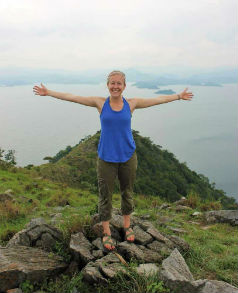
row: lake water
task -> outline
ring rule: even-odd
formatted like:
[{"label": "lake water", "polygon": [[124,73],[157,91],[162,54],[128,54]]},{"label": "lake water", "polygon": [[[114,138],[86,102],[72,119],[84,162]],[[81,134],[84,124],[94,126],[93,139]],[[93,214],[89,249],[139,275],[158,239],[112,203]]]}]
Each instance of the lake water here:
[{"label": "lake water", "polygon": [[[189,168],[208,177],[211,182],[216,182],[216,187],[224,190],[228,195],[237,198],[238,192],[237,177],[238,173],[237,138],[237,110],[238,102],[237,98],[238,90],[237,84],[229,84],[222,87],[210,87],[194,86],[190,88],[195,95],[192,101],[177,101],[148,108],[135,110],[132,119],[132,129],[138,130],[142,136],[150,137],[152,141],[173,153],[179,161],[186,162]],[[47,162],[42,159],[47,156],[52,156],[69,145],[74,146],[84,137],[90,134],[93,135],[100,127],[99,113],[95,108],[87,107],[77,104],[59,100],[49,97],[35,96],[32,91],[33,84],[28,86],[0,87],[0,147],[7,150],[13,148],[16,152],[16,158],[19,166],[25,166],[29,164],[38,165]],[[48,89],[88,96],[92,95],[107,96],[108,92],[105,84],[93,85],[70,85],[48,84]],[[155,90],[139,89],[128,83],[125,92],[125,97],[156,97]],[[163,87],[159,89],[172,89],[176,92],[181,92],[186,86],[177,85],[175,86]]]}]

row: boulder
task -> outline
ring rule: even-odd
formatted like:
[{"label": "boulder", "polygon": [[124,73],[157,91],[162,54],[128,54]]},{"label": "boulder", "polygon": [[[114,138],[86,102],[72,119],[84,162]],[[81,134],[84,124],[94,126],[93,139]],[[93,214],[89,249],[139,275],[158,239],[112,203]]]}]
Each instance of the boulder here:
[{"label": "boulder", "polygon": [[188,252],[190,249],[190,247],[188,243],[183,239],[175,235],[166,235],[169,240],[173,243],[173,248],[176,248],[182,253]]},{"label": "boulder", "polygon": [[135,234],[135,242],[136,242],[142,245],[145,245],[153,241],[153,237],[149,234],[144,231],[143,229],[138,226],[134,226],[133,230]]},{"label": "boulder", "polygon": [[234,226],[237,226],[238,224],[238,210],[221,210],[217,211],[213,211],[205,212],[204,215],[205,219],[207,222],[208,223],[228,223]]},{"label": "boulder", "polygon": [[194,279],[184,259],[177,249],[174,249],[170,256],[163,261],[162,264],[162,269],[160,273],[161,278],[164,282],[167,287],[168,287],[172,290],[176,290],[176,292],[181,293],[191,293],[191,292],[195,293],[196,287],[191,283],[195,280]]},{"label": "boulder", "polygon": [[101,250],[103,250],[102,238],[98,237],[100,238],[98,238],[93,241],[92,242],[93,246],[98,249]]},{"label": "boulder", "polygon": [[62,272],[66,269],[68,265],[64,263],[62,257],[51,254],[39,249],[30,247],[22,246],[15,246],[17,247],[4,248],[0,248],[0,292],[2,292],[10,289],[17,288],[20,284],[26,280],[28,280],[31,282],[41,282],[46,278]]},{"label": "boulder", "polygon": [[116,214],[112,214],[112,217],[110,221],[110,224],[114,227],[119,230],[122,229],[123,229],[123,216]]},{"label": "boulder", "polygon": [[173,245],[171,241],[167,238],[162,235],[157,229],[153,228],[149,228],[148,230],[147,228],[147,233],[149,233],[151,235],[157,240],[164,243],[169,247],[173,247]]},{"label": "boulder", "polygon": [[100,271],[108,278],[110,279],[114,278],[117,273],[121,271],[125,273],[126,273],[126,270],[124,266],[120,263],[100,263],[99,266]]},{"label": "boulder", "polygon": [[167,256],[165,257],[169,256],[172,251],[167,245],[163,243],[156,240],[153,241],[153,242],[147,245],[148,248],[159,253],[160,253],[161,256]]},{"label": "boulder", "polygon": [[89,262],[93,261],[96,258],[92,255],[91,251],[92,249],[92,245],[87,239],[82,232],[79,232],[79,233],[71,235],[70,245],[70,249],[76,261],[82,266],[82,265],[86,265]]},{"label": "boulder", "polygon": [[84,280],[92,284],[95,283],[107,283],[109,279],[113,278],[119,271],[123,271],[126,272],[125,268],[122,264],[120,258],[119,258],[112,252],[94,262],[89,263],[83,268],[82,272]]},{"label": "boulder", "polygon": [[94,265],[94,263],[90,262],[83,268],[82,272],[83,280],[89,283],[90,284],[99,283],[106,284],[108,282],[106,278],[100,273],[99,268]]},{"label": "boulder", "polygon": [[149,249],[141,245],[138,245],[138,249],[139,247],[143,252],[143,264],[144,262],[147,263],[161,263],[162,259],[163,259],[163,255],[160,253]]},{"label": "boulder", "polygon": [[62,241],[63,237],[63,235],[61,231],[60,231],[56,228],[47,224],[45,220],[42,218],[35,218],[37,219],[32,219],[25,227],[23,230],[15,234],[9,241],[6,247],[14,247],[18,245],[22,246],[35,247],[40,247],[47,251],[49,251],[53,249],[57,241]]},{"label": "boulder", "polygon": [[135,224],[136,225],[140,226],[144,231],[147,231],[149,228],[154,229],[155,229],[154,225],[150,222],[148,221],[144,221],[140,219],[136,219],[134,220]]},{"label": "boulder", "polygon": [[144,253],[143,252],[138,246],[133,243],[129,243],[125,241],[120,243],[119,243],[117,247],[118,252],[128,261],[133,258],[141,262],[144,262],[143,257],[144,257]]},{"label": "boulder", "polygon": [[163,261],[162,265],[162,269],[159,273],[160,278],[163,280],[166,286],[177,293],[234,293],[238,293],[238,288],[235,287],[225,282],[213,280],[206,280],[208,279],[200,280],[195,281],[184,259],[177,249],[175,249],[168,258]]}]

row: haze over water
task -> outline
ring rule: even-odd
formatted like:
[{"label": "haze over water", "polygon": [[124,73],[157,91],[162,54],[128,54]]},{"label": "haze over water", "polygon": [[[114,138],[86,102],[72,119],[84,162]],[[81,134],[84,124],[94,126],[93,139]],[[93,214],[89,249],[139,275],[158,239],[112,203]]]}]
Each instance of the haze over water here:
[{"label": "haze over water", "polygon": [[[191,86],[194,96],[192,102],[182,101],[177,101],[144,109],[138,109],[133,113],[132,122],[132,129],[137,130],[143,136],[150,137],[152,141],[173,153],[180,162],[186,162],[189,168],[208,177],[211,182],[216,182],[216,187],[224,190],[228,196],[234,196],[237,200],[238,190],[237,178],[238,170],[237,143],[237,107],[238,103],[237,98],[238,91],[237,84],[229,84],[222,87]],[[46,97],[35,96],[32,91],[33,86],[0,87],[0,147],[7,150],[12,149],[16,150],[16,158],[19,166],[25,166],[29,164],[38,165],[47,162],[42,159],[47,156],[52,156],[69,145],[73,146],[86,136],[94,134],[100,127],[99,113],[95,108],[87,107],[77,104]],[[108,92],[105,84],[93,85],[69,85],[47,84],[47,87],[53,90],[88,96],[92,95],[107,96]],[[124,97],[156,97],[155,90],[139,89],[129,83],[124,93]],[[172,89],[176,92],[181,92],[186,86],[177,85],[173,86],[160,87],[160,89]]]}]

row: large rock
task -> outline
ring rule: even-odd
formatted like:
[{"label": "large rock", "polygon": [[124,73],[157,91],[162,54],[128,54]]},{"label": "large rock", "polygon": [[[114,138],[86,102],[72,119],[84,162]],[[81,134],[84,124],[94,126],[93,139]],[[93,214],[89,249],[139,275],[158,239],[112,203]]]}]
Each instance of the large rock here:
[{"label": "large rock", "polygon": [[160,278],[163,280],[166,286],[177,293],[238,293],[238,289],[235,287],[227,283],[221,281],[211,280],[203,279],[205,280],[197,280],[195,281],[185,261],[182,256],[176,248],[168,258],[163,261],[162,265],[162,269],[159,273]]},{"label": "large rock", "polygon": [[138,246],[133,243],[129,243],[125,241],[123,242],[118,244],[117,248],[119,253],[128,261],[133,258],[139,260],[137,261],[143,262],[144,253],[143,252]]},{"label": "large rock", "polygon": [[83,279],[87,282],[91,284],[97,283],[101,283],[103,284],[107,283],[107,279],[100,273],[99,268],[95,266],[93,262],[89,262],[83,269],[82,272]]},{"label": "large rock", "polygon": [[159,253],[155,251],[149,249],[141,245],[137,245],[133,243],[129,243],[125,241],[126,242],[119,243],[118,246],[118,252],[128,261],[132,260],[130,259],[135,259],[139,262],[142,263],[149,263],[153,262],[160,263],[162,259],[162,255]]},{"label": "large rock", "polygon": [[17,246],[13,248],[0,248],[0,292],[7,291],[5,290],[16,288],[23,282],[28,279],[31,282],[42,282],[45,278],[54,276],[54,275],[58,274],[66,269],[68,265],[64,263],[62,257],[54,255],[50,255],[46,252],[40,249],[23,246]]},{"label": "large rock", "polygon": [[143,262],[148,263],[160,263],[162,261],[163,257],[163,255],[160,255],[162,254],[155,251],[149,249],[141,245],[138,245],[138,246],[143,252]]},{"label": "large rock", "polygon": [[92,255],[91,251],[92,249],[92,245],[87,239],[82,232],[79,232],[79,233],[72,235],[71,236],[70,245],[70,249],[75,258],[80,264],[81,265],[85,265],[89,262],[93,261],[96,258]]},{"label": "large rock", "polygon": [[[174,249],[174,250],[169,257],[165,259],[162,263],[162,269],[160,273],[160,277],[164,282],[166,286],[173,290],[176,290],[176,292],[181,293],[194,293],[196,289],[196,285],[191,284],[194,280],[194,279],[184,259],[177,249]],[[197,284],[198,288],[200,284]]]},{"label": "large rock", "polygon": [[120,230],[121,229],[123,229],[123,216],[115,214],[112,214],[112,217],[110,221],[110,224],[116,228]]},{"label": "large rock", "polygon": [[86,265],[82,271],[83,276],[84,280],[92,284],[95,283],[107,283],[107,280],[112,278],[120,271],[126,272],[124,265],[123,265],[118,257],[113,253],[110,253],[100,259],[96,260],[95,262],[91,262]]},{"label": "large rock", "polygon": [[61,242],[63,238],[63,235],[61,231],[60,231],[56,228],[47,224],[45,220],[42,218],[35,218],[37,219],[33,219],[28,223],[23,230],[15,234],[12,239],[10,239],[7,245],[8,249],[10,247],[14,247],[18,245],[23,246],[34,247],[34,246],[42,248],[48,251],[52,250],[57,242]]},{"label": "large rock", "polygon": [[170,255],[172,251],[171,248],[170,248],[165,244],[156,240],[153,241],[153,242],[147,245],[148,248],[159,253],[160,253],[161,256],[165,256],[166,257]]},{"label": "large rock", "polygon": [[153,237],[138,226],[135,226],[133,229],[133,230],[135,234],[135,242],[140,243],[138,244],[145,245],[151,243],[153,241]]},{"label": "large rock", "polygon": [[188,243],[183,239],[177,236],[173,235],[166,235],[169,240],[173,242],[174,246],[174,248],[176,248],[182,253],[188,252],[190,249],[190,247]]},{"label": "large rock", "polygon": [[237,226],[238,224],[238,210],[221,210],[217,211],[211,211],[204,213],[205,221],[206,219],[207,223],[216,223],[214,222],[223,223],[229,223],[234,226]]},{"label": "large rock", "polygon": [[148,233],[154,237],[154,238],[160,242],[166,243],[165,244],[169,247],[173,247],[173,243],[167,238],[160,233],[157,229],[153,228],[149,228],[148,230],[147,228],[147,233]]}]

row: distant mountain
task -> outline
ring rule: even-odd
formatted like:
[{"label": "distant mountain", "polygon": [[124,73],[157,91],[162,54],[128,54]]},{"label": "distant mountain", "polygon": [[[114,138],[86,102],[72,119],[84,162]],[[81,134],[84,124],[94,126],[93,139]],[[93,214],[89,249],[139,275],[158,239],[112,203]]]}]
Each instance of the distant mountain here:
[{"label": "distant mountain", "polygon": [[[224,207],[228,208],[236,200],[226,196],[224,191],[215,189],[214,185],[211,185],[208,178],[203,175],[190,170],[185,163],[181,163],[176,159],[174,155],[166,150],[162,150],[160,146],[152,143],[150,138],[140,136],[138,131],[133,131],[134,140],[136,142],[138,162],[137,176],[134,189],[137,194],[157,195],[167,200],[172,201],[179,199],[182,196],[186,196],[191,193],[195,194],[204,200],[220,200]],[[65,150],[60,151],[55,157],[48,157],[49,163],[34,167],[40,172],[43,177],[59,182],[66,183],[71,186],[83,188],[87,188],[93,192],[97,192],[98,187],[96,170],[97,148],[100,136],[99,130],[95,135],[87,137],[79,142],[80,143],[73,147],[68,146]],[[116,190],[119,191],[119,186],[117,183]]]},{"label": "distant mountain", "polygon": [[[160,86],[179,84],[209,86],[220,86],[226,83],[237,83],[238,70],[235,68],[220,68],[212,70],[198,71],[194,70],[194,74],[192,70],[181,73],[171,74],[168,68],[168,72],[161,72],[160,68],[156,71],[153,67],[153,72],[148,69],[146,72],[133,68],[129,68],[121,70],[125,71],[127,82],[134,82],[134,85],[140,88],[156,89]],[[101,82],[106,82],[107,75],[111,70],[102,69],[102,70],[75,71],[40,69],[17,68],[0,68],[0,86],[12,86],[32,84],[43,82],[44,83],[76,84],[97,84]],[[176,73],[178,71],[174,69]]]}]

